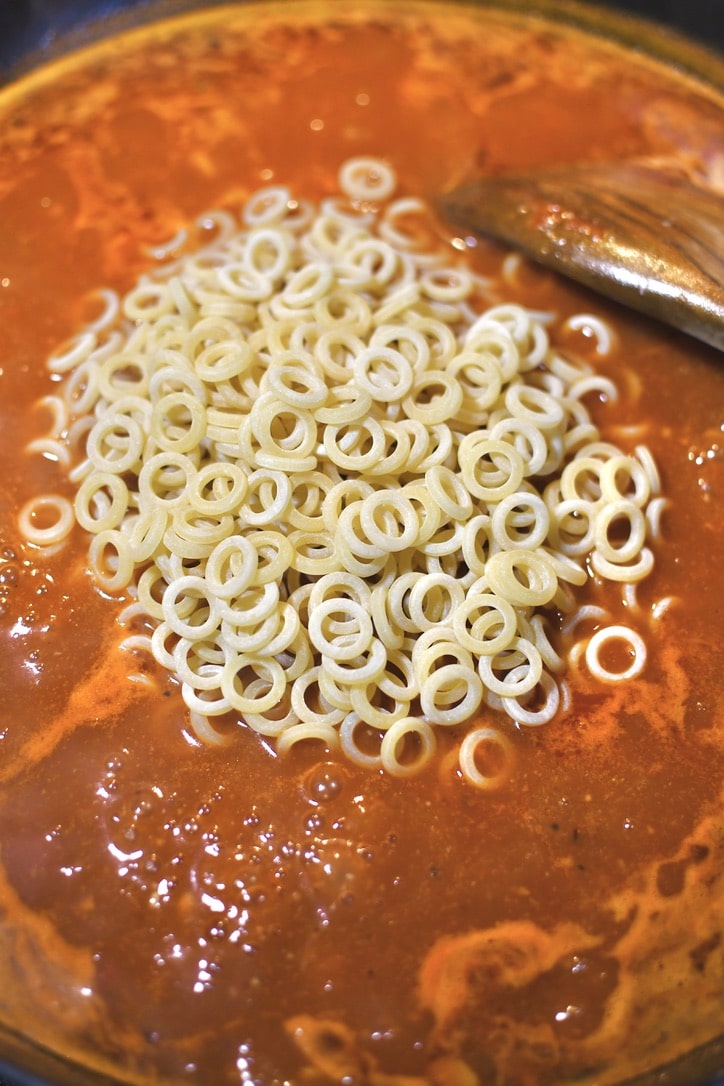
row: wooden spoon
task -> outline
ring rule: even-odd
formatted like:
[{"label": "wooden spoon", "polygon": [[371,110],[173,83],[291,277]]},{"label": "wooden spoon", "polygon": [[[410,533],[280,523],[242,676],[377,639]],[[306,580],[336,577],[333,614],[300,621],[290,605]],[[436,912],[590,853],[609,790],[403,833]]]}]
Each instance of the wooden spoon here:
[{"label": "wooden spoon", "polygon": [[523,250],[528,256],[607,296],[688,333],[724,351],[724,197],[695,184],[682,175],[641,161],[575,165],[518,175],[475,179],[441,196],[437,204],[448,221],[473,233],[487,234]]}]

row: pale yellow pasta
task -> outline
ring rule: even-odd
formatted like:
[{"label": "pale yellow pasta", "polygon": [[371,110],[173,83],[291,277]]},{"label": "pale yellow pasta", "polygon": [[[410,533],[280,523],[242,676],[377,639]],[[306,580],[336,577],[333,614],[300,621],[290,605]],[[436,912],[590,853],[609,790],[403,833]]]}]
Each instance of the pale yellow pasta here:
[{"label": "pale yellow pasta", "polygon": [[283,186],[268,186],[257,191],[246,202],[242,210],[242,219],[248,226],[257,226],[280,223],[285,217],[291,196],[290,190]]},{"label": "pale yellow pasta", "polygon": [[350,761],[367,769],[379,769],[382,765],[382,759],[379,753],[372,754],[362,750],[356,738],[356,732],[360,727],[364,728],[365,724],[356,712],[352,711],[345,716],[339,729],[339,740],[342,751]]},{"label": "pale yellow pasta", "polygon": [[488,503],[497,502],[518,489],[523,477],[523,462],[521,456],[514,447],[503,441],[492,438],[484,430],[464,436],[458,448],[458,454],[462,478],[467,489],[471,495]]},{"label": "pale yellow pasta", "polygon": [[434,268],[423,272],[419,279],[422,291],[427,297],[436,301],[453,302],[468,298],[473,291],[473,276],[466,268],[442,268],[436,269]]},{"label": "pale yellow pasta", "polygon": [[360,157],[345,161],[339,172],[339,181],[341,189],[353,200],[385,200],[391,196],[396,186],[396,178],[392,169],[385,163],[374,157]]},{"label": "pale yellow pasta", "polygon": [[460,724],[470,720],[478,709],[482,699],[482,682],[478,675],[463,664],[446,664],[432,672],[427,676],[420,689],[420,701],[425,719],[435,724],[446,725]]},{"label": "pale yellow pasta", "polygon": [[[559,685],[548,671],[543,671],[540,676],[538,684],[525,694],[521,696],[506,696],[501,698],[501,708],[518,724],[527,727],[538,727],[549,722],[559,710],[561,698]],[[545,698],[542,705],[537,709],[528,708],[526,702],[531,695],[538,687],[542,688]],[[508,676],[510,683],[516,682],[525,675],[525,668],[521,667],[513,669]]]},{"label": "pale yellow pasta", "polygon": [[[149,375],[142,352],[132,351],[127,343],[124,350],[111,353],[101,359],[96,359],[92,371],[93,378],[92,387],[97,395],[110,402],[125,396],[133,395],[147,399],[149,390]],[[76,378],[85,372],[83,367],[76,367],[72,374]],[[76,415],[81,413],[77,399],[74,406]],[[65,386],[72,397],[72,383]]]},{"label": "pale yellow pasta", "polygon": [[88,328],[65,344],[65,348],[51,355],[47,362],[47,367],[52,373],[61,374],[69,373],[90,356],[97,343],[96,331]]},{"label": "pale yellow pasta", "polygon": [[419,521],[411,501],[398,491],[383,489],[376,491],[364,498],[359,507],[359,521],[364,533],[364,538],[383,553],[406,550],[413,546],[419,532]]},{"label": "pale yellow pasta", "polygon": [[548,561],[559,583],[557,593],[568,584],[580,586],[584,585],[588,579],[588,573],[582,564],[571,557],[556,551],[547,546],[543,546],[535,553]]},{"label": "pale yellow pasta", "polygon": [[661,492],[661,479],[654,459],[649,449],[643,445],[637,445],[634,450],[634,454],[644,469],[648,480],[651,494],[655,496],[659,496]]},{"label": "pale yellow pasta", "polygon": [[600,476],[602,496],[609,502],[615,503],[618,499],[624,499],[632,502],[640,508],[647,504],[651,494],[651,485],[649,475],[637,458],[620,455],[611,457],[603,465]]},{"label": "pale yellow pasta", "polygon": [[114,529],[102,529],[92,536],[89,546],[89,566],[98,584],[108,593],[118,592],[128,585],[133,573],[133,560],[127,540],[120,532]]},{"label": "pale yellow pasta", "polygon": [[[590,639],[585,650],[585,661],[592,675],[603,682],[619,682],[626,681],[640,674],[646,662],[646,645],[640,634],[630,628],[620,625],[613,625],[598,630]],[[617,643],[625,648],[632,661],[627,666],[615,671],[605,666],[601,659],[601,650],[609,643]]]},{"label": "pale yellow pasta", "polygon": [[60,438],[66,430],[69,424],[70,419],[68,409],[66,404],[60,396],[52,394],[48,394],[40,398],[36,406],[48,413],[52,416],[52,421],[49,429],[48,436],[55,438]]},{"label": "pale yellow pasta", "polygon": [[132,470],[142,457],[145,437],[141,423],[130,415],[114,414],[107,415],[94,425],[88,436],[87,445],[88,457],[96,471],[106,471],[120,474]]},{"label": "pale yellow pasta", "polygon": [[[319,603],[310,610],[308,629],[310,639],[317,650],[329,660],[344,661],[353,660],[369,649],[372,641],[374,627],[372,621],[364,607],[352,599],[331,598]],[[330,637],[331,630],[326,621],[333,614],[341,614],[351,621],[352,629],[348,632]]]},{"label": "pale yellow pasta", "polygon": [[256,571],[253,584],[268,584],[275,585],[278,590],[283,572],[292,566],[293,548],[288,539],[279,531],[261,531],[250,533],[247,537],[256,549],[257,559]]},{"label": "pale yellow pasta", "polygon": [[253,585],[235,596],[229,602],[221,599],[216,601],[216,610],[219,615],[230,627],[250,631],[260,623],[268,619],[274,620],[280,598],[279,589],[272,580],[263,585]]},{"label": "pale yellow pasta", "polygon": [[662,539],[661,517],[669,505],[668,499],[661,496],[655,496],[648,504],[646,511],[647,537],[656,543]]},{"label": "pale yellow pasta", "polygon": [[218,627],[218,607],[208,591],[205,579],[197,576],[188,575],[175,579],[164,591],[162,602],[164,619],[170,629],[180,637],[188,637],[194,640],[203,640]]},{"label": "pale yellow pasta", "polygon": [[46,459],[53,461],[62,465],[64,468],[69,469],[71,465],[71,455],[66,445],[59,439],[48,436],[34,439],[26,444],[26,451],[29,453],[37,453]]},{"label": "pale yellow pasta", "polygon": [[18,515],[18,526],[24,538],[35,546],[46,547],[54,546],[64,541],[71,533],[75,524],[75,518],[72,505],[65,497],[53,494],[46,494],[31,499],[23,505]]},{"label": "pale yellow pasta", "polygon": [[582,625],[589,622],[596,624],[607,621],[610,617],[606,609],[597,605],[588,604],[580,608],[565,620],[562,627],[564,633],[570,633]]},{"label": "pale yellow pasta", "polygon": [[327,425],[324,430],[323,441],[325,451],[330,460],[340,469],[347,472],[356,472],[363,473],[372,467],[382,457],[385,447],[385,435],[379,422],[373,418],[364,418],[352,425]]},{"label": "pale yellow pasta", "polygon": [[[231,656],[221,671],[220,689],[232,707],[242,714],[248,712],[263,713],[278,705],[285,691],[286,682],[283,670],[278,662],[272,658],[268,659],[260,659],[248,653],[242,653],[235,656]],[[253,680],[245,680],[245,671],[250,671],[254,676]],[[262,679],[262,684],[256,683],[256,679]]]},{"label": "pale yellow pasta", "polygon": [[[594,538],[595,553],[608,562],[622,564],[634,560],[640,553],[643,547],[646,535],[646,521],[639,507],[632,501],[619,498],[608,503],[596,514]],[[624,521],[626,525],[626,537],[620,542],[614,542],[611,537],[613,529]]]},{"label": "pale yellow pasta", "polygon": [[[283,669],[288,684],[293,682],[298,676],[303,674],[312,666],[313,660],[311,648],[305,631],[301,627],[297,635],[284,651],[277,656],[277,661]],[[326,698],[332,703],[330,697]]]},{"label": "pale yellow pasta", "polygon": [[410,590],[407,609],[417,633],[445,622],[452,616],[464,598],[464,590],[458,581],[443,572],[421,574]]},{"label": "pale yellow pasta", "polygon": [[367,652],[349,660],[337,660],[322,654],[322,665],[325,671],[334,681],[351,686],[367,684],[376,681],[384,672],[387,662],[386,648],[378,638],[372,638]]},{"label": "pale yellow pasta", "polygon": [[160,547],[167,528],[167,514],[162,510],[156,510],[136,515],[127,515],[120,526],[120,530],[127,536],[129,549],[135,565],[138,565],[150,560]]},{"label": "pale yellow pasta", "polygon": [[514,607],[500,595],[469,590],[463,602],[458,605],[452,616],[452,625],[457,642],[478,657],[495,654],[511,645],[515,635],[518,621]]},{"label": "pale yellow pasta", "polygon": [[129,498],[127,485],[119,475],[104,470],[85,477],[78,490],[75,501],[75,516],[81,526],[88,531],[97,532],[115,528],[120,524],[128,509]]},{"label": "pale yellow pasta", "polygon": [[377,684],[370,684],[366,686],[354,686],[350,688],[350,701],[353,709],[369,727],[373,727],[383,732],[389,729],[392,723],[410,714],[411,708],[411,701],[404,699],[380,699],[377,690]]},{"label": "pale yellow pasta", "polygon": [[[138,578],[136,586],[137,597],[145,612],[155,621],[162,622],[164,615],[161,599],[167,582],[158,565],[152,564],[145,568]],[[164,660],[159,660],[163,666],[167,666]]]},{"label": "pale yellow pasta", "polygon": [[315,302],[312,308],[313,319],[321,334],[327,331],[340,329],[358,335],[366,335],[372,323],[372,309],[363,297],[346,287],[340,286]]},{"label": "pale yellow pasta", "polygon": [[474,658],[470,652],[456,642],[452,627],[440,625],[423,632],[413,641],[411,655],[415,678],[420,690],[431,673],[440,666],[446,666],[450,663],[462,665],[465,670],[474,670]]},{"label": "pale yellow pasta", "polygon": [[562,497],[566,500],[585,500],[596,504],[602,497],[601,475],[605,462],[593,456],[579,456],[566,465],[561,474],[560,484]]},{"label": "pale yellow pasta", "polygon": [[460,385],[451,374],[441,370],[429,369],[416,378],[410,393],[403,401],[403,407],[409,418],[430,425],[445,423],[455,418],[463,402],[463,393]]},{"label": "pale yellow pasta", "polygon": [[177,536],[186,541],[202,544],[205,548],[209,546],[213,547],[217,543],[228,537],[233,528],[233,517],[229,514],[207,514],[201,513],[192,505],[185,508],[174,510],[171,515],[171,528]]},{"label": "pale yellow pasta", "polygon": [[387,348],[391,347],[406,358],[416,376],[424,373],[430,369],[436,369],[431,364],[431,349],[427,338],[420,330],[410,326],[406,323],[386,322],[375,327],[370,336],[370,343],[371,347]]},{"label": "pale yellow pasta", "polygon": [[[523,726],[538,727],[566,708],[565,655],[558,652],[548,616],[560,611],[572,636],[605,616],[596,608],[577,610],[576,593],[590,577],[621,582],[630,593],[651,568],[664,500],[654,459],[644,445],[629,453],[602,438],[584,400],[615,400],[617,387],[587,364],[558,354],[548,332],[555,318],[509,301],[487,304],[496,288],[440,242],[423,200],[394,196],[395,176],[389,164],[361,156],[340,167],[340,193],[315,206],[278,184],[251,194],[237,219],[228,212],[210,212],[155,253],[166,264],[153,268],[124,296],[98,291],[99,316],[48,361],[63,386],[44,403],[52,415],[51,433],[28,448],[57,460],[76,489],[74,506],[52,494],[27,503],[18,517],[22,535],[36,546],[61,546],[76,522],[91,535],[89,564],[104,592],[128,595],[148,625],[127,631],[125,648],[148,652],[178,679],[189,714],[189,733],[202,743],[226,744],[232,729],[209,719],[234,716],[285,752],[314,739],[361,765],[402,777],[421,771],[434,755],[437,728],[468,728],[459,752],[462,777],[477,788],[496,788],[508,777],[514,743],[504,732],[475,725],[481,706]],[[606,625],[586,645],[588,668],[606,682],[639,672],[645,658],[633,634],[626,634],[636,664],[612,678],[600,662]],[[613,351],[614,337],[602,319],[582,314],[567,325],[596,339],[599,353]],[[502,765],[489,775],[480,768],[487,743]],[[196,228],[203,247],[184,255]],[[501,283],[516,271],[503,261]]]},{"label": "pale yellow pasta", "polygon": [[278,661],[279,656],[292,646],[300,633],[301,625],[297,612],[287,602],[282,602],[279,609],[274,615],[277,627],[256,650],[256,654],[262,659],[272,657]]},{"label": "pale yellow pasta", "polygon": [[643,547],[634,561],[628,563],[612,562],[597,551],[592,552],[590,560],[593,571],[600,577],[609,580],[623,582],[638,582],[651,572],[654,562],[653,553],[649,547]]},{"label": "pale yellow pasta", "polygon": [[351,692],[352,688],[343,683],[339,683],[334,679],[322,668],[319,673],[318,680],[318,684],[321,694],[329,704],[348,712],[352,711]]},{"label": "pale yellow pasta", "polygon": [[267,370],[264,376],[265,382],[277,399],[293,408],[305,408],[311,410],[326,403],[328,396],[328,389],[322,377],[316,373],[313,360],[307,361],[292,360],[281,363]]},{"label": "pale yellow pasta", "polygon": [[420,295],[420,289],[419,284],[412,282],[402,285],[390,293],[387,298],[377,309],[372,316],[372,322],[376,327],[380,327],[397,317],[419,301]]},{"label": "pale yellow pasta", "polygon": [[564,501],[555,501],[552,508],[551,527],[550,535],[552,544],[558,552],[571,556],[589,554],[594,545],[596,522],[596,504],[582,499],[571,499]]},{"label": "pale yellow pasta", "polygon": [[[213,747],[221,747],[228,746],[232,741],[233,737],[230,732],[223,733],[217,730],[209,719],[204,713],[189,709],[189,726],[197,745]],[[182,688],[182,697],[186,692],[186,688]]]},{"label": "pale yellow pasta", "polygon": [[319,741],[327,748],[334,751],[339,745],[339,732],[335,726],[324,722],[310,722],[306,721],[290,725],[283,730],[277,740],[277,750],[282,755],[288,752],[297,742],[313,740]]},{"label": "pale yellow pasta", "polygon": [[336,540],[336,549],[339,560],[345,569],[364,578],[375,578],[385,566],[386,559],[384,554],[369,557],[362,557],[351,549],[346,538],[339,533]]},{"label": "pale yellow pasta", "polygon": [[521,549],[517,550],[501,551],[490,555],[485,566],[485,576],[491,590],[514,606],[531,607],[545,606],[554,598],[557,586],[557,577],[550,558],[540,549],[536,551]]},{"label": "pale yellow pasta", "polygon": [[176,674],[180,681],[199,691],[206,690],[213,690],[218,688],[220,671],[222,665],[210,662],[197,652],[198,642],[190,638],[181,637],[176,643],[173,650],[174,668]]},{"label": "pale yellow pasta", "polygon": [[[435,734],[429,723],[417,717],[405,717],[394,722],[383,736],[380,748],[380,757],[383,768],[393,776],[409,776],[419,772],[431,760],[436,748]],[[420,746],[412,759],[403,761],[401,757],[406,744],[412,737]]]},{"label": "pale yellow pasta", "polygon": [[672,606],[678,606],[683,602],[681,597],[675,596],[667,596],[657,601],[651,608],[651,616],[654,622],[658,624],[662,618],[666,615]]},{"label": "pale yellow pasta", "polygon": [[[461,744],[459,758],[460,769],[465,779],[477,788],[488,791],[498,789],[509,778],[514,757],[512,744],[500,729],[491,727],[477,727],[468,732]],[[477,758],[478,752],[488,748],[493,748],[500,764],[495,766],[493,772],[483,772],[478,765]]]},{"label": "pale yellow pasta", "polygon": [[[446,423],[439,423],[427,427],[428,442],[426,452],[416,465],[415,470],[417,474],[425,473],[430,467],[449,461],[454,454],[454,439],[453,432]],[[412,423],[422,424],[420,420],[408,420]]]},{"label": "pale yellow pasta", "polygon": [[420,545],[420,551],[429,558],[441,558],[445,556],[456,555],[461,551],[465,525],[457,521],[442,524],[429,539]]},{"label": "pale yellow pasta", "polygon": [[215,462],[203,465],[192,477],[187,493],[188,501],[197,512],[212,515],[227,514],[238,508],[239,503],[245,499],[249,484],[248,477],[237,463]]},{"label": "pale yellow pasta", "polygon": [[492,655],[481,656],[478,662],[478,671],[486,689],[502,697],[519,697],[532,691],[541,679],[543,668],[541,655],[533,643],[526,638],[515,637],[508,650]]},{"label": "pale yellow pasta", "polygon": [[[372,560],[373,564],[381,561],[380,569],[386,560],[386,551],[378,543],[374,543],[369,540],[361,523],[360,519],[363,502],[361,500],[353,502],[342,510],[335,528],[337,546],[340,554],[350,553],[361,559]],[[354,573],[348,563],[343,561],[344,567]]]},{"label": "pale yellow pasta", "polygon": [[246,494],[238,506],[238,515],[244,526],[261,527],[274,524],[287,513],[292,501],[292,481],[285,472],[266,467],[257,469],[246,476]]},{"label": "pale yellow pasta", "polygon": [[383,420],[380,424],[385,438],[385,446],[381,457],[369,470],[368,474],[373,479],[388,477],[397,478],[401,472],[407,467],[411,445],[411,439],[409,433],[396,421]]},{"label": "pale yellow pasta", "polygon": [[340,723],[345,715],[345,710],[335,707],[331,704],[326,702],[323,693],[318,692],[317,697],[319,708],[310,703],[312,699],[308,696],[311,689],[317,686],[320,672],[320,667],[310,669],[296,679],[291,687],[290,696],[290,704],[299,721],[303,720],[311,723],[336,725]]},{"label": "pale yellow pasta", "polygon": [[492,536],[495,545],[504,549],[523,549],[535,551],[545,543],[550,531],[550,515],[542,498],[536,493],[518,491],[505,497],[495,505],[490,520]]},{"label": "pale yellow pasta", "polygon": [[295,711],[287,704],[285,699],[267,713],[245,713],[246,723],[258,733],[267,737],[274,738],[278,737],[290,727],[301,722]]},{"label": "pale yellow pasta", "polygon": [[405,634],[394,617],[390,614],[389,605],[389,595],[387,586],[376,586],[372,591],[370,598],[370,612],[377,634],[389,653],[401,648],[404,641]]},{"label": "pale yellow pasta", "polygon": [[[339,283],[346,288],[369,290],[373,295],[384,292],[386,287],[399,288],[401,277],[403,283],[409,282],[410,276],[404,276],[405,267],[410,268],[410,264],[405,265],[403,257],[383,241],[374,237],[358,233],[352,236],[351,244],[343,246],[340,252]],[[402,269],[403,275],[398,276]]]},{"label": "pale yellow pasta", "polygon": [[294,552],[292,563],[292,568],[306,575],[317,577],[337,570],[339,565],[339,558],[337,548],[333,537],[330,533],[317,531],[303,531],[298,529],[289,533],[288,538]]},{"label": "pale yellow pasta", "polygon": [[554,648],[549,637],[549,625],[544,615],[534,614],[530,621],[525,620],[521,621],[521,628],[525,636],[532,641],[540,655],[545,669],[553,675],[564,670],[565,666],[565,660]]},{"label": "pale yellow pasta", "polygon": [[92,411],[96,405],[99,393],[98,389],[99,381],[97,369],[92,365],[89,359],[79,364],[67,374],[63,388],[64,399],[71,413],[76,416],[82,416]]}]

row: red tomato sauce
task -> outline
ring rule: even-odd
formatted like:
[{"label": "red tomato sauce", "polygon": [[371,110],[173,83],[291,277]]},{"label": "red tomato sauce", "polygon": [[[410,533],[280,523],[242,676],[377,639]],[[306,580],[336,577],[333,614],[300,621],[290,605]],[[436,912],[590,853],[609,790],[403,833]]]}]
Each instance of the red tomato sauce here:
[{"label": "red tomato sauce", "polygon": [[[48,423],[36,401],[53,389],[44,358],[87,319],[86,293],[103,285],[126,291],[150,262],[147,252],[210,206],[237,210],[246,195],[273,179],[313,199],[333,191],[338,164],[355,153],[383,156],[395,166],[402,191],[427,196],[474,171],[626,155],[679,155],[704,175],[722,152],[722,101],[706,88],[606,43],[538,21],[453,7],[382,6],[371,14],[343,7],[269,5],[201,15],[98,47],[8,91],[0,101],[0,640],[0,1017],[6,1030],[78,1063],[135,1083],[258,1084],[512,1084],[615,1083],[709,1044],[720,1033],[724,1000],[724,881],[722,644],[724,452],[724,371],[715,353],[524,265],[512,300],[557,314],[558,343],[618,381],[622,400],[592,405],[597,425],[626,449],[643,438],[655,455],[669,502],[653,573],[638,591],[634,615],[615,585],[604,598],[612,615],[647,630],[648,661],[644,676],[628,685],[600,685],[576,671],[570,708],[542,729],[513,729],[516,768],[504,788],[484,794],[463,783],[443,753],[416,779],[371,774],[313,746],[278,759],[247,729],[217,750],[190,741],[175,680],[118,650],[117,602],[97,591],[85,567],[87,537],[77,528],[69,548],[49,559],[22,541],[15,520],[22,503],[41,490],[72,493],[57,465],[25,450]],[[565,317],[580,310],[601,314],[617,331],[614,351],[599,362],[592,339],[563,329]],[[501,250],[480,241],[471,257],[483,271],[499,267]],[[676,602],[653,624],[651,607],[670,595]]]}]

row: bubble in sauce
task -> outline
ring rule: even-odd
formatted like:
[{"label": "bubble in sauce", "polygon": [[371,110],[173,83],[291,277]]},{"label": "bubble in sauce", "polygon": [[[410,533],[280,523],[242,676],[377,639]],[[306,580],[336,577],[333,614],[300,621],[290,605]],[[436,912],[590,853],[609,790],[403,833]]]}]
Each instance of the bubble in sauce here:
[{"label": "bubble in sauce", "polygon": [[326,804],[338,798],[343,790],[344,778],[341,767],[330,762],[316,766],[311,772],[307,778],[305,786],[305,792],[310,802],[314,804]]}]

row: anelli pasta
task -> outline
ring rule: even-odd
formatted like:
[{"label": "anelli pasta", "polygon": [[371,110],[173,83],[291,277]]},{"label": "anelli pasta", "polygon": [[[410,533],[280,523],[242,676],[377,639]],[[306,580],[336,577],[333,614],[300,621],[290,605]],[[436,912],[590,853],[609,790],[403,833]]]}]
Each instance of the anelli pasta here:
[{"label": "anelli pasta", "polygon": [[[435,753],[436,729],[473,722],[460,750],[460,771],[476,787],[494,787],[505,773],[484,774],[474,759],[477,747],[490,743],[505,761],[511,741],[478,717],[501,712],[523,727],[544,724],[559,710],[564,662],[548,640],[546,611],[576,616],[576,591],[591,575],[628,584],[645,577],[654,562],[648,541],[660,513],[659,480],[651,455],[641,447],[632,456],[601,440],[582,399],[593,388],[615,397],[616,387],[554,350],[541,317],[516,304],[486,305],[486,285],[442,244],[432,248],[419,224],[428,211],[418,199],[394,198],[395,178],[388,166],[374,159],[354,159],[340,169],[341,197],[307,206],[281,185],[260,190],[247,201],[239,225],[219,212],[214,242],[171,260],[140,281],[123,300],[106,291],[103,314],[49,365],[63,380],[63,395],[54,401],[54,440],[78,488],[73,509],[60,497],[42,495],[22,511],[19,525],[30,543],[59,546],[76,522],[92,535],[88,560],[101,589],[131,596],[154,627],[143,643],[177,677],[198,736],[218,741],[212,720],[232,712],[283,750],[315,738],[363,765],[403,776],[420,770]],[[594,676],[609,682],[641,671],[646,645],[634,631],[601,628],[584,656]],[[604,669],[598,649],[613,638],[635,650],[635,663],[619,675]]]}]

